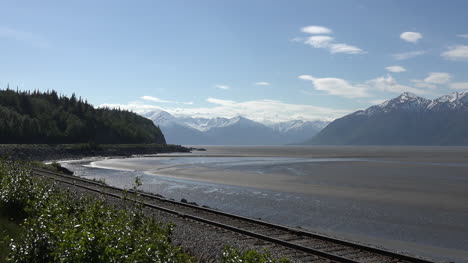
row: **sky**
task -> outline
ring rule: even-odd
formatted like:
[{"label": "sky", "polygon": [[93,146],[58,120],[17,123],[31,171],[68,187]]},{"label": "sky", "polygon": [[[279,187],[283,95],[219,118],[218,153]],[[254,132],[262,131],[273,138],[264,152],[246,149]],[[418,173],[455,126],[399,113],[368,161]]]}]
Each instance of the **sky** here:
[{"label": "sky", "polygon": [[404,92],[411,92],[430,99],[446,94],[468,90],[468,1],[407,1],[372,1],[343,0],[303,1],[264,0],[136,1],[105,0],[97,1],[79,0],[61,1],[0,1],[0,88],[10,87],[25,90],[55,90],[64,95],[75,93],[96,106],[120,107],[140,113],[161,109],[179,116],[210,117],[233,117],[239,115],[261,122],[276,122],[296,119],[311,120],[331,120],[395,97]]}]

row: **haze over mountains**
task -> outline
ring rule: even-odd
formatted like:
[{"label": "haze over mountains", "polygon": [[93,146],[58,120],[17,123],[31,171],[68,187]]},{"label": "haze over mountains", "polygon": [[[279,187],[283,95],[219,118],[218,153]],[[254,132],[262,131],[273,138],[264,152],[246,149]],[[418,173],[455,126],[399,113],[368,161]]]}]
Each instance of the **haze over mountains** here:
[{"label": "haze over mountains", "polygon": [[322,121],[309,121],[297,120],[267,125],[239,116],[232,118],[210,118],[176,117],[165,111],[154,111],[144,114],[144,117],[151,119],[163,132],[168,143],[191,145],[279,145],[301,143],[315,135],[329,123]]},{"label": "haze over mountains", "polygon": [[411,93],[406,92],[395,98],[387,101],[379,105],[373,106],[365,110],[361,110],[335,120],[309,141],[306,143],[317,145],[468,145],[468,90],[443,96],[433,100],[426,99]]}]

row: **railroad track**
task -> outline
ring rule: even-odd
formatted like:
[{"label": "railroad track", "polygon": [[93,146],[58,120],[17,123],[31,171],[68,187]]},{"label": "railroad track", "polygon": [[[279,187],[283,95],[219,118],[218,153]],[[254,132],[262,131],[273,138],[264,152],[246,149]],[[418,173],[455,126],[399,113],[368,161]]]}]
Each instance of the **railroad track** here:
[{"label": "railroad track", "polygon": [[[208,225],[256,239],[263,242],[281,246],[299,252],[292,254],[299,262],[332,262],[355,263],[436,263],[429,260],[364,245],[301,230],[244,217],[226,213],[208,208],[167,199],[153,194],[138,192],[140,198],[139,202],[145,207],[178,216],[185,219]],[[37,176],[46,176],[62,183],[85,189],[89,191],[96,192],[115,198],[122,198],[125,190],[80,177],[55,173],[46,170],[34,168],[32,173]],[[137,193],[132,190],[126,190],[130,193]]]}]

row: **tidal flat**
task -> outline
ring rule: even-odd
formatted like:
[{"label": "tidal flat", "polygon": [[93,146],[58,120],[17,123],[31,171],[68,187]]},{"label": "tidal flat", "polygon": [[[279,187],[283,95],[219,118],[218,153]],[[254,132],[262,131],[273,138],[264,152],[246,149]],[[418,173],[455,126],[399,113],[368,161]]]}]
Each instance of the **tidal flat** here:
[{"label": "tidal flat", "polygon": [[85,160],[65,163],[65,167],[75,171],[77,175],[104,180],[109,184],[129,188],[137,175],[143,182],[142,190],[153,192],[179,200],[183,198],[224,211],[262,219],[272,222],[305,228],[312,231],[339,237],[440,260],[451,260],[457,262],[468,262],[468,147],[326,147],[304,146],[194,146],[204,148],[208,151],[180,154],[162,154],[151,156],[120,159]]}]

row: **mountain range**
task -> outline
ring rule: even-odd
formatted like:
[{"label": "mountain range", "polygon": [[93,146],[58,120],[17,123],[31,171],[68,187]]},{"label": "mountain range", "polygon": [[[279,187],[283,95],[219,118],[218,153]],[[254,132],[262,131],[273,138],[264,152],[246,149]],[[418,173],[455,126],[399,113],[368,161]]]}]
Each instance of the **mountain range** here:
[{"label": "mountain range", "polygon": [[442,96],[433,100],[426,99],[411,93],[406,92],[395,98],[378,105],[373,106],[365,110],[358,111],[335,120],[307,142],[307,144],[320,145],[468,145],[468,91]]},{"label": "mountain range", "polygon": [[191,145],[279,145],[301,143],[315,135],[329,123],[325,121],[311,121],[295,120],[267,125],[239,116],[231,118],[221,118],[223,117],[211,118],[177,117],[165,111],[160,110],[146,113],[143,116],[153,121],[163,132],[168,143]]}]

